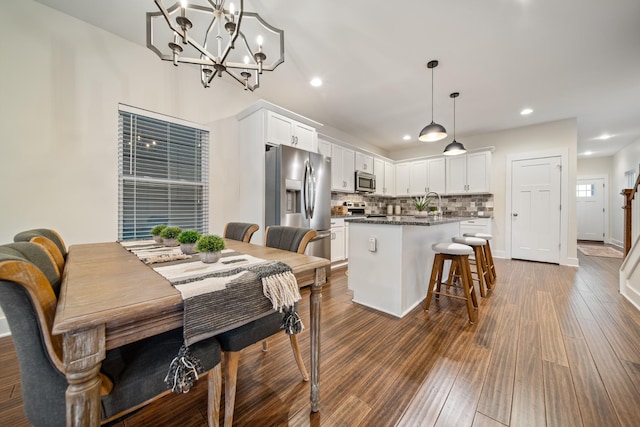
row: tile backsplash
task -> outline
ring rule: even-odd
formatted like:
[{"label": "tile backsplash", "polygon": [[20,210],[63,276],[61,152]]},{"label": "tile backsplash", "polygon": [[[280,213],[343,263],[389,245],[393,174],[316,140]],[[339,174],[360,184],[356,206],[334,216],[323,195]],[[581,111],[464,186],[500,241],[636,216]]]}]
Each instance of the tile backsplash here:
[{"label": "tile backsplash", "polygon": [[[484,216],[493,216],[493,194],[477,194],[475,195],[461,195],[441,196],[442,208],[445,215],[464,216],[476,216],[479,211],[483,212]],[[418,213],[412,202],[410,197],[398,197],[394,198],[364,195],[365,194],[350,194],[333,192],[331,195],[332,205],[342,205],[344,201],[361,202],[366,202],[365,214],[382,214],[387,212],[387,205],[400,205],[402,214],[410,215]],[[429,205],[431,207],[437,207],[437,198],[433,198]]]}]

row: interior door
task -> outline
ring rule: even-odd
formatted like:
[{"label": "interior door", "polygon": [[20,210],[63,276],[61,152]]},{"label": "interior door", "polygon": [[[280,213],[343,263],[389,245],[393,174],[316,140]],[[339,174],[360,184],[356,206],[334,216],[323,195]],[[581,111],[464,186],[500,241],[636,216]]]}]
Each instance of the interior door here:
[{"label": "interior door", "polygon": [[604,224],[605,220],[604,203],[604,178],[593,178],[591,179],[578,179],[576,187],[577,213],[577,238],[580,240],[604,241]]},{"label": "interior door", "polygon": [[560,157],[543,158],[512,161],[512,203],[511,210],[512,232],[511,244],[512,258],[553,263],[560,263],[560,203],[561,161]]}]

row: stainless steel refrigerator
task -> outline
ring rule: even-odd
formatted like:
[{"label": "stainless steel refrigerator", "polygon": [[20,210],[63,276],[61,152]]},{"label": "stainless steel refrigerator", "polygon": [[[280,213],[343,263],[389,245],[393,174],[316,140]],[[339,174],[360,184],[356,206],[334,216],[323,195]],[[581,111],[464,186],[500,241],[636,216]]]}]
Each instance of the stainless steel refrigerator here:
[{"label": "stainless steel refrigerator", "polygon": [[[331,221],[331,159],[320,154],[310,152],[287,146],[267,147],[266,158],[266,169],[265,226],[278,225],[305,227],[315,229],[318,233],[317,237],[309,243],[305,254],[331,259],[330,225]],[[327,268],[327,278],[331,269]]]}]

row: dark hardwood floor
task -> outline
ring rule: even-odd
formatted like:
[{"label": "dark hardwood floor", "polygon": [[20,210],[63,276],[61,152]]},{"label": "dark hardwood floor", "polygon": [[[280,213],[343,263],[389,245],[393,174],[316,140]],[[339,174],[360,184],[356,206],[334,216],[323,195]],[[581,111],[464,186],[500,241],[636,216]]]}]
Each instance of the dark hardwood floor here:
[{"label": "dark hardwood floor", "polygon": [[[580,269],[530,262],[497,260],[498,283],[488,297],[480,300],[478,324],[469,325],[464,302],[442,297],[427,313],[421,305],[401,320],[352,303],[344,270],[336,271],[323,292],[321,367],[321,412],[309,414],[309,384],[301,381],[285,334],[279,334],[269,340],[270,350],[263,354],[260,343],[245,350],[241,358],[234,420],[237,426],[552,426],[636,426],[640,421],[640,313],[617,293],[620,259],[580,256]],[[206,426],[206,381],[202,381],[187,395],[168,395],[113,425],[122,426]],[[0,339],[0,425],[27,425],[22,414],[19,377],[16,358],[10,338]],[[309,334],[305,330],[300,341],[303,354],[309,353]],[[308,290],[299,308],[308,325]]]}]

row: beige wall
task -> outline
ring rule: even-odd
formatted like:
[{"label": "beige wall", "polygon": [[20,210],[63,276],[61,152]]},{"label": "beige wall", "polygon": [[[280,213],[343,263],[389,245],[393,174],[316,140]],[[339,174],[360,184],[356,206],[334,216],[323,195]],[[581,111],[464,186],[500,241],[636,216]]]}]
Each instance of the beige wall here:
[{"label": "beige wall", "polygon": [[[561,149],[568,150],[568,181],[572,187],[576,182],[577,144],[577,123],[574,118],[542,124],[518,128],[476,136],[456,138],[468,149],[475,149],[493,146],[491,183],[494,196],[494,213],[493,230],[495,251],[501,256],[508,253],[505,231],[506,193],[507,186],[506,179],[507,157],[515,155]],[[568,206],[568,228],[562,242],[566,250],[565,255],[568,263],[573,264],[577,262],[576,248],[576,234],[575,191],[567,192],[567,200],[563,201],[563,206]],[[389,153],[391,159],[398,160],[421,156],[441,154],[444,148],[451,139],[447,138],[447,142],[442,142],[431,144],[426,143],[420,147],[394,151]]]},{"label": "beige wall", "polygon": [[173,67],[169,62],[162,62],[149,50],[32,1],[6,2],[0,18],[0,39],[4,40],[0,87],[2,110],[0,117],[0,139],[2,145],[0,198],[3,202],[0,242],[9,242],[17,231],[37,227],[49,227],[58,230],[69,244],[117,239],[118,198],[117,171],[117,122],[118,102],[202,124],[211,124],[211,204],[216,207],[211,213],[211,230],[221,232],[218,225],[228,205],[229,183],[220,181],[219,177],[238,173],[233,152],[233,126],[224,120],[218,126],[212,122],[231,116],[257,100],[257,95],[237,89],[237,84],[218,79],[207,91],[200,85],[197,70],[187,66]]}]

